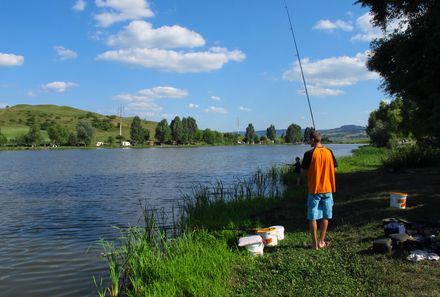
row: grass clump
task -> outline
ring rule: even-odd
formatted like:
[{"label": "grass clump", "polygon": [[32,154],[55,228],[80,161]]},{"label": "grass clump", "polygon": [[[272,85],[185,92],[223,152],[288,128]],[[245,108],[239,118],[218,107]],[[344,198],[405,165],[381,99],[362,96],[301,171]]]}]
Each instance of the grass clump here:
[{"label": "grass clump", "polygon": [[338,158],[338,167],[337,169],[338,173],[345,173],[359,171],[366,171],[374,170],[381,166],[382,162],[386,159],[387,155],[388,149],[384,148],[379,148],[371,146],[363,146],[359,148],[352,151],[352,156],[346,156]]},{"label": "grass clump", "polygon": [[182,219],[182,224],[194,228],[194,227],[212,230],[219,230],[224,229],[237,230],[262,226],[263,223],[258,215],[272,208],[281,206],[283,202],[283,185],[281,181],[286,172],[290,169],[287,167],[275,167],[267,172],[259,170],[249,179],[238,179],[236,183],[229,187],[224,187],[223,183],[219,181],[215,184],[210,186],[199,185],[193,189],[193,194],[184,196],[184,201]]},{"label": "grass clump", "polygon": [[423,146],[415,144],[410,144],[408,145],[400,146],[393,149],[388,153],[387,158],[383,162],[384,167],[389,169],[398,170],[406,169],[411,168],[430,167],[434,167],[440,165],[440,149],[428,146]]},{"label": "grass clump", "polygon": [[157,230],[134,227],[127,230],[121,239],[122,243],[120,247],[108,249],[106,254],[108,259],[111,283],[107,291],[110,296],[219,296],[227,296],[230,290],[228,284],[233,266],[239,259],[239,253],[235,253],[227,246],[225,241],[203,230],[185,232],[179,237],[172,239],[167,239]]}]

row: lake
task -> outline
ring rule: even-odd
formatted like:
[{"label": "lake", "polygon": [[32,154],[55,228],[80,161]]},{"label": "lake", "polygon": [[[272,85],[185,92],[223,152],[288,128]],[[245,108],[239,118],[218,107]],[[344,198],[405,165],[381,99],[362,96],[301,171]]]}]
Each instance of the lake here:
[{"label": "lake", "polygon": [[[109,149],[83,150],[11,151],[0,151],[0,295],[5,297],[20,296],[34,297],[39,296],[98,296],[92,279],[106,277],[106,264],[100,256],[101,249],[97,243],[99,239],[113,239],[119,233],[113,226],[124,227],[137,224],[141,214],[140,203],[149,207],[169,209],[179,203],[184,193],[189,193],[195,184],[207,184],[221,179],[226,184],[232,184],[235,179],[251,175],[258,169],[268,169],[275,165],[292,163],[296,156],[301,157],[311,147],[304,145],[256,145],[252,146],[201,147],[189,148]],[[349,154],[360,145],[328,145],[337,157]]]}]

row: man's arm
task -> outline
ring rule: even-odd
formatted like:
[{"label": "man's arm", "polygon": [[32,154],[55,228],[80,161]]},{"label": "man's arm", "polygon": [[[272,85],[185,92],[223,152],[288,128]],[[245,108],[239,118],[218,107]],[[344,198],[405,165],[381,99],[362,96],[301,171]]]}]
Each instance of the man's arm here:
[{"label": "man's arm", "polygon": [[301,165],[301,174],[306,174],[308,169],[309,169],[311,161],[313,154],[313,150],[311,150],[306,152],[305,151]]}]

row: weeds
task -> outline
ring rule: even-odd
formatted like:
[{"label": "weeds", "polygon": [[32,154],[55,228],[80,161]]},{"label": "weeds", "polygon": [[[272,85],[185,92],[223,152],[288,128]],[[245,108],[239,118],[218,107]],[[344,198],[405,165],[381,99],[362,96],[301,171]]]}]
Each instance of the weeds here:
[{"label": "weeds", "polygon": [[387,158],[383,162],[384,167],[389,169],[398,170],[421,167],[432,167],[436,166],[440,164],[440,150],[429,146],[411,145],[404,145],[406,146],[397,147],[391,150],[388,154]]},{"label": "weeds", "polygon": [[252,176],[247,179],[237,179],[237,182],[230,186],[225,187],[223,183],[219,181],[210,186],[203,185],[199,185],[193,188],[193,193],[189,195],[185,195],[181,214],[182,225],[192,228],[203,228],[211,230],[232,229],[243,229],[259,226],[262,222],[257,218],[256,214],[281,205],[284,187],[281,181],[287,169],[280,167],[275,167],[267,172],[259,170]]},{"label": "weeds", "polygon": [[384,148],[380,148],[369,146],[365,146],[360,148],[353,151],[351,156],[346,156],[338,158],[338,164],[337,173],[345,173],[359,171],[364,171],[375,170],[380,167],[387,156],[388,150]]}]

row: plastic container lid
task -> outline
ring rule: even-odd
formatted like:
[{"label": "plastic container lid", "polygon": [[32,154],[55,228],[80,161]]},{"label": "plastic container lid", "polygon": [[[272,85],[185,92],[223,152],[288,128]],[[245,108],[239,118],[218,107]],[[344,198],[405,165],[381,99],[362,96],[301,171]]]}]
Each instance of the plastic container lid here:
[{"label": "plastic container lid", "polygon": [[251,235],[253,236],[248,236],[240,238],[238,244],[241,247],[254,244],[258,244],[263,243],[263,240],[261,236],[257,235]]}]

